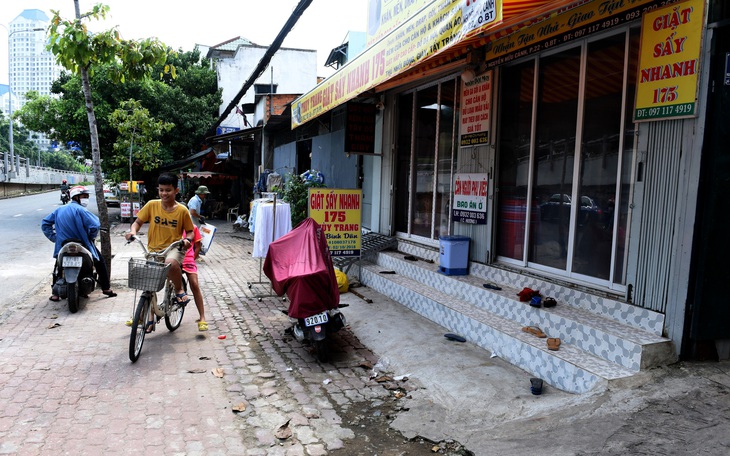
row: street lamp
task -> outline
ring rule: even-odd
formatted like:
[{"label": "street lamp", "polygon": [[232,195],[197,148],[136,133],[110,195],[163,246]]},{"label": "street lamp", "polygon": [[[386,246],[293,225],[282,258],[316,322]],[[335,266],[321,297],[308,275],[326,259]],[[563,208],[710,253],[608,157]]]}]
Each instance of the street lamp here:
[{"label": "street lamp", "polygon": [[12,78],[10,49],[11,45],[10,40],[12,36],[17,33],[41,31],[45,28],[36,28],[10,31],[8,27],[1,23],[0,25],[8,31],[8,105],[9,127],[9,146],[10,164],[8,168],[6,165],[6,175],[9,176],[14,167],[14,146],[13,125],[12,116],[13,112],[12,93]]}]

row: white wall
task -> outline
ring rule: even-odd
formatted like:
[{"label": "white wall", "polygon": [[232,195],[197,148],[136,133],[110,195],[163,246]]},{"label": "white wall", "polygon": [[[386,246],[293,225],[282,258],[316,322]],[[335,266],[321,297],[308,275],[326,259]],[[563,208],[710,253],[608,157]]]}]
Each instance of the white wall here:
[{"label": "white wall", "polygon": [[[317,70],[316,51],[282,48],[274,54],[269,65],[262,75],[256,80],[255,84],[270,84],[272,80],[271,68],[273,67],[273,82],[277,87],[276,94],[300,94],[306,92],[317,84]],[[248,79],[266,52],[267,46],[240,46],[234,58],[217,60],[218,87],[222,89],[223,102],[219,110],[219,115],[223,112]],[[243,119],[234,110],[221,125],[225,126],[243,128]],[[254,103],[255,97],[253,85],[238,103],[239,107],[242,103]],[[252,115],[248,115],[248,120],[254,127],[259,119]]]}]

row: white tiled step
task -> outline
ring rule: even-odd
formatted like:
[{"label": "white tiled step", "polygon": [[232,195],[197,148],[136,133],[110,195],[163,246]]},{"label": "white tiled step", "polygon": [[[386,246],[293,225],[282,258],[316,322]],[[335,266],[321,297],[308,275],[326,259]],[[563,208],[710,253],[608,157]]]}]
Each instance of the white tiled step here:
[{"label": "white tiled step", "polygon": [[[470,262],[469,267],[469,274],[482,280],[495,282],[501,285],[510,285],[519,284],[521,290],[523,286],[539,291],[545,296],[551,296],[559,301],[587,311],[594,315],[607,318],[626,325],[634,327],[658,336],[662,336],[664,325],[664,314],[652,310],[632,305],[623,301],[593,294],[585,290],[574,287],[564,286],[547,279],[521,274],[515,271],[474,262]],[[433,260],[437,268],[440,258],[438,250],[417,244],[400,240],[398,244],[398,249],[401,254],[409,254]]]},{"label": "white tiled step", "polygon": [[551,385],[569,392],[580,393],[588,391],[601,382],[632,376],[633,372],[621,366],[594,356],[567,342],[563,342],[558,351],[548,351],[545,339],[538,338],[522,331],[522,325],[429,287],[417,281],[399,274],[379,274],[385,268],[364,261],[361,265],[361,278],[363,283],[451,331],[464,336],[468,341],[488,350],[533,375],[541,378]]},{"label": "white tiled step", "polygon": [[601,358],[621,365],[633,371],[638,371],[643,368],[664,364],[673,361],[672,346],[670,341],[647,331],[595,314],[584,309],[567,305],[561,301],[555,308],[534,308],[525,303],[519,302],[516,295],[519,290],[500,283],[503,289],[498,291],[485,289],[483,278],[472,276],[447,276],[437,272],[437,265],[419,261],[414,262],[403,260],[403,254],[398,252],[381,252],[377,258],[378,265],[385,269],[392,269],[419,282],[505,318],[516,322],[522,326],[534,325],[570,344]]}]

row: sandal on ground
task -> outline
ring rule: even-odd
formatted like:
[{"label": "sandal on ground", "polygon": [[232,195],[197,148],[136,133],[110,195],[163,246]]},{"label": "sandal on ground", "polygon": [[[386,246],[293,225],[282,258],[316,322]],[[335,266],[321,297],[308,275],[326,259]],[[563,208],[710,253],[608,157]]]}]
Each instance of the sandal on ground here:
[{"label": "sandal on ground", "polygon": [[56,295],[52,295],[49,299],[50,301],[57,302],[61,300],[61,298],[60,297]]},{"label": "sandal on ground", "polygon": [[530,300],[529,304],[530,306],[538,308],[541,307],[542,302],[542,298],[538,295],[539,296],[533,296]]},{"label": "sandal on ground", "polygon": [[185,292],[183,293],[174,295],[176,296],[176,300],[178,304],[184,307],[185,306],[190,302],[190,300]]},{"label": "sandal on ground", "polygon": [[204,321],[198,321],[198,330],[202,332],[203,331],[207,331],[208,329],[208,323]]},{"label": "sandal on ground", "polygon": [[547,336],[539,327],[535,326],[526,326],[522,328],[522,331],[533,335],[539,338],[546,338]]},{"label": "sandal on ground", "polygon": [[148,321],[146,325],[145,333],[149,334],[150,333],[154,332],[155,328],[155,322],[153,319],[152,321]]},{"label": "sandal on ground", "polygon": [[500,290],[503,289],[494,283],[490,282],[487,283],[484,283],[483,286],[484,287],[488,289],[496,290]]},{"label": "sandal on ground", "polygon": [[102,293],[108,297],[116,297],[117,295],[117,293],[116,293],[110,289],[108,290],[103,290]]},{"label": "sandal on ground", "polygon": [[542,394],[543,384],[543,380],[538,378],[532,378],[530,379],[531,385],[531,391],[533,395],[538,395]]},{"label": "sandal on ground", "polygon": [[548,338],[547,341],[547,346],[549,350],[555,351],[559,350],[560,345],[562,341],[558,338]]},{"label": "sandal on ground", "polygon": [[547,297],[543,302],[543,306],[546,308],[554,307],[558,304],[557,303],[555,299],[551,297]]}]

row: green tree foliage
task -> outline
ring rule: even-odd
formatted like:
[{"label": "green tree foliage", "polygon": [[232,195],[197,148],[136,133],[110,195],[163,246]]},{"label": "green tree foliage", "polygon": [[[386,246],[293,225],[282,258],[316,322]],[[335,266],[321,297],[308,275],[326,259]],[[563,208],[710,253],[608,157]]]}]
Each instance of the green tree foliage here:
[{"label": "green tree foliage", "polygon": [[131,171],[132,162],[137,164],[147,171],[157,168],[161,162],[160,155],[161,143],[159,139],[164,133],[173,129],[174,124],[157,120],[150,116],[149,110],[142,108],[140,102],[136,100],[130,100],[120,103],[120,107],[111,113],[108,118],[110,123],[116,128],[119,134],[113,146],[114,154],[109,160],[114,167],[114,171],[109,173],[109,177],[116,181],[131,179],[125,168],[126,164]]},{"label": "green tree foliage", "polygon": [[[102,169],[108,176],[116,170],[109,158],[120,132],[109,122],[109,115],[127,99],[136,99],[154,118],[175,124],[174,129],[164,132],[159,139],[160,143],[159,157],[163,164],[182,158],[199,150],[205,134],[218,117],[218,108],[222,102],[215,71],[211,69],[207,60],[201,60],[199,50],[174,54],[170,59],[177,70],[177,78],[172,79],[168,73],[162,80],[152,79],[128,82],[124,84],[108,84],[112,71],[109,64],[97,68],[90,80],[94,91],[92,95],[97,119],[97,127],[102,159]],[[91,157],[89,129],[80,77],[65,72],[53,83],[51,91],[54,97],[32,96],[24,107],[16,112],[17,119],[32,130],[44,133],[50,138],[64,144],[70,141],[78,142],[86,157]],[[164,66],[157,66],[151,71],[155,74],[164,72]],[[133,173],[138,174],[142,168],[135,166]]]},{"label": "green tree foliage", "polygon": [[[39,150],[36,144],[30,140],[31,131],[21,125],[14,123],[13,127],[14,153],[21,157],[30,158],[32,164],[36,164]],[[9,151],[9,123],[0,110],[0,150],[5,151]]]},{"label": "green tree foliage", "polygon": [[[291,218],[292,226],[295,227],[308,216],[308,206],[309,188],[324,188],[327,186],[315,179],[306,179],[307,172],[300,175],[291,173],[286,176],[283,194],[283,199],[290,204]],[[315,170],[312,174],[316,174]]]},{"label": "green tree foliage", "polygon": [[128,79],[133,80],[148,80],[153,67],[163,65],[165,74],[170,72],[174,79],[175,69],[166,64],[169,48],[157,39],[125,40],[121,38],[116,28],[96,33],[89,33],[84,21],[104,19],[109,10],[108,5],[96,4],[89,13],[81,14],[78,0],[74,0],[75,10],[75,19],[62,19],[58,11],[52,11],[53,16],[48,31],[49,38],[47,47],[55,56],[57,61],[74,75],[80,76],[88,125],[98,210],[101,224],[102,253],[106,259],[107,267],[111,267],[111,245],[109,235],[108,212],[104,201],[100,146],[96,113],[90,77],[100,68],[109,65],[109,82],[114,83],[124,82]]}]

